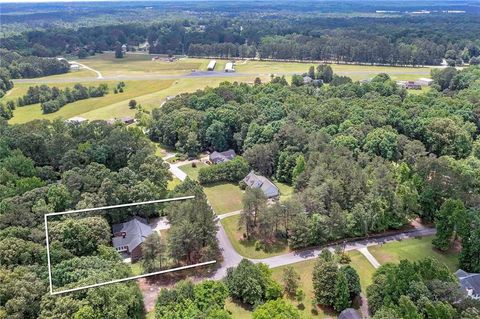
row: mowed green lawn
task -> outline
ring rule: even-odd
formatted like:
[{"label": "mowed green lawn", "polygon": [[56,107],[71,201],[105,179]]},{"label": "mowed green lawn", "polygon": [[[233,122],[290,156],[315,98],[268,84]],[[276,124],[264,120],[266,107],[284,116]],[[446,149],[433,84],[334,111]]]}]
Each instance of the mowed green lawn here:
[{"label": "mowed green lawn", "polygon": [[255,250],[255,240],[245,240],[243,237],[245,230],[243,225],[239,225],[240,215],[235,215],[222,219],[221,222],[235,250],[241,255],[248,258],[265,258],[283,254],[287,253],[290,251],[286,242],[280,242],[271,245],[264,250]]},{"label": "mowed green lawn", "polygon": [[[205,193],[215,213],[219,215],[242,209],[242,199],[243,193],[237,184],[229,183],[218,183],[216,184],[208,185],[203,187]],[[197,162],[195,168],[190,164],[182,165],[178,167],[188,175],[192,179],[198,181],[198,171],[203,167],[208,166],[201,162]]]},{"label": "mowed green lawn", "polygon": [[[294,267],[295,271],[300,275],[300,280],[299,287],[303,289],[305,293],[305,299],[303,302],[303,307],[298,307],[298,303],[294,300],[292,300],[285,296],[283,297],[293,304],[300,312],[302,319],[313,318],[337,318],[337,314],[329,310],[323,310],[320,308],[316,308],[317,312],[312,312],[312,301],[314,298],[314,293],[312,281],[315,259],[314,259],[289,265]],[[347,252],[351,258],[351,266],[356,269],[359,274],[363,291],[365,291],[367,285],[371,284],[371,279],[374,272],[374,268],[369,263],[363,255],[356,251]],[[247,319],[252,317],[252,312],[248,309],[228,299],[226,305],[226,309],[232,312],[233,318]],[[283,285],[282,276],[283,278],[283,271],[287,266],[283,266],[272,269],[272,277],[278,282]]]},{"label": "mowed green lawn", "polygon": [[78,61],[102,73],[103,77],[112,76],[132,76],[148,74],[167,75],[174,75],[187,74],[192,72],[192,70],[206,70],[209,60],[205,59],[188,59],[182,58],[173,62],[170,62],[160,59],[152,61],[152,58],[158,55],[140,54],[135,54],[127,53],[123,58],[119,59],[115,58],[114,53],[102,53]]},{"label": "mowed green lawn", "polygon": [[[135,110],[129,109],[128,102],[132,99],[136,99],[138,103],[142,103],[139,97],[164,90],[172,85],[173,80],[161,80],[137,81],[123,81],[127,84],[123,93],[114,94],[113,90],[119,81],[96,82],[86,82],[81,84],[88,86],[97,86],[101,83],[106,83],[109,87],[109,93],[103,97],[93,98],[78,101],[66,105],[56,112],[48,114],[43,114],[39,104],[30,105],[17,108],[14,112],[14,117],[9,121],[12,123],[23,123],[35,119],[46,119],[63,118],[67,119],[74,116],[81,116],[90,119],[108,119],[116,117],[131,116],[135,114]],[[15,101],[19,97],[24,95],[32,84],[22,83],[17,83],[11,93],[3,99],[6,101],[12,99]],[[52,85],[63,89],[67,87],[73,87],[76,83],[57,83]],[[157,104],[160,105],[160,99]]]},{"label": "mowed green lawn", "polygon": [[434,236],[428,236],[426,237],[409,239],[401,241],[388,243],[381,245],[369,247],[369,250],[374,257],[382,264],[390,262],[396,263],[403,259],[407,259],[411,261],[416,261],[428,257],[432,257],[447,265],[451,271],[456,271],[458,268],[458,254],[454,252],[448,252],[444,253],[434,248],[431,243]]},{"label": "mowed green lawn", "polygon": [[[350,77],[354,80],[358,80],[367,79],[374,76],[379,73],[386,73],[396,80],[415,80],[421,77],[429,77],[431,68],[425,67],[400,67],[380,66],[340,64],[330,64],[334,72],[339,75],[345,75]],[[307,72],[310,66],[315,66],[319,64],[309,63],[311,62],[284,62],[262,61],[254,61],[250,60],[246,62],[240,61],[236,62],[236,71],[240,73],[270,74],[299,73],[299,74]]]},{"label": "mowed green lawn", "polygon": [[187,174],[187,176],[196,181],[198,181],[198,176],[200,168],[208,166],[205,163],[201,162],[196,162],[196,166],[194,168],[191,163],[179,166],[180,169]]}]

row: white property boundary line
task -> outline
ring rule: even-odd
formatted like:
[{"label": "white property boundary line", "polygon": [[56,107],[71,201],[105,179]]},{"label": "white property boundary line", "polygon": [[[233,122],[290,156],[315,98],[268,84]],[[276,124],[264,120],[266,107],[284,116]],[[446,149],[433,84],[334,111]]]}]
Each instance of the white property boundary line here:
[{"label": "white property boundary line", "polygon": [[216,260],[209,261],[165,270],[119,279],[80,287],[56,292],[53,291],[52,278],[51,265],[49,241],[48,230],[48,225],[47,221],[48,217],[53,216],[65,215],[69,214],[87,212],[117,208],[135,206],[174,201],[177,201],[196,198],[194,196],[186,196],[182,197],[173,198],[156,200],[134,203],[123,204],[117,205],[83,209],[71,211],[50,213],[44,215],[45,231],[46,238],[47,258],[48,266],[49,284],[50,294],[55,295],[67,293],[101,286],[111,284],[128,281],[151,276],[161,274],[188,269],[211,264],[216,263]]}]

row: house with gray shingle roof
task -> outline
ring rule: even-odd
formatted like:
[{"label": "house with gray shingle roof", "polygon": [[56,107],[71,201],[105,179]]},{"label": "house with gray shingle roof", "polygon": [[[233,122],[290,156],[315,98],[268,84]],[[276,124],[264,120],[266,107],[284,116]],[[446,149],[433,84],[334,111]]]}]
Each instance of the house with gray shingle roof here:
[{"label": "house with gray shingle roof", "polygon": [[264,176],[256,175],[252,170],[243,180],[249,188],[260,188],[264,193],[267,198],[271,198],[278,197],[280,193],[278,187],[265,177]]},{"label": "house with gray shingle roof", "polygon": [[217,164],[219,163],[228,161],[233,159],[236,155],[235,151],[233,149],[229,149],[229,150],[223,152],[219,152],[215,151],[210,154],[209,157],[210,162]]},{"label": "house with gray shingle roof", "polygon": [[361,317],[357,311],[355,309],[351,308],[348,308],[344,310],[339,314],[338,319],[361,319]]},{"label": "house with gray shingle roof", "polygon": [[460,283],[461,289],[466,292],[467,296],[471,298],[476,300],[480,300],[480,273],[468,273],[461,269],[460,269],[455,272],[455,274],[458,279]]},{"label": "house with gray shingle roof", "polygon": [[135,217],[129,221],[123,223],[115,224],[112,227],[113,236],[112,243],[114,248],[119,252],[124,252],[131,256],[132,261],[135,261],[141,258],[142,254],[142,244],[148,236],[152,235],[152,230],[145,218]]}]

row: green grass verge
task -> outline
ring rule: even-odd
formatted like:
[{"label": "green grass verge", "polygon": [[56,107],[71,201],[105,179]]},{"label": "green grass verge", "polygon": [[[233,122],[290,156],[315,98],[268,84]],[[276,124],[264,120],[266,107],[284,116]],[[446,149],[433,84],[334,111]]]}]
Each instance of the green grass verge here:
[{"label": "green grass verge", "polygon": [[428,257],[432,257],[447,265],[450,270],[454,271],[458,269],[458,254],[453,252],[448,252],[444,253],[434,248],[431,243],[434,236],[428,236],[416,239],[418,238],[413,238],[401,241],[388,243],[381,245],[369,247],[369,250],[374,257],[382,264],[390,262],[396,263],[403,259],[407,259],[411,261],[416,261]]},{"label": "green grass verge", "polygon": [[191,163],[179,166],[180,169],[187,174],[187,176],[191,178],[193,180],[198,181],[198,176],[200,168],[208,166],[202,162],[196,162],[196,167],[193,167]]},{"label": "green grass verge", "polygon": [[220,184],[215,184],[209,185],[204,187],[204,191],[207,197],[209,202],[213,208],[216,214],[221,215],[229,212],[236,211],[242,209],[242,199],[243,193],[237,184],[227,183],[222,183]]}]

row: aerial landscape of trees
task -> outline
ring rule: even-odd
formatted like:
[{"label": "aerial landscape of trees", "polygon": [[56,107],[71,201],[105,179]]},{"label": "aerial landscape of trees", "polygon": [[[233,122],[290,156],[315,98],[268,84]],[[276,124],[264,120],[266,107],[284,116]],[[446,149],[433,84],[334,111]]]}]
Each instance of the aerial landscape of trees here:
[{"label": "aerial landscape of trees", "polygon": [[[255,2],[185,1],[88,3],[2,4],[0,46],[0,305],[0,319],[226,319],[235,318],[272,319],[331,318],[352,307],[374,319],[480,319],[480,301],[468,297],[453,271],[480,273],[480,29],[478,6],[469,3],[372,1],[298,2],[280,0]],[[140,259],[127,258],[111,243],[114,225],[133,220],[144,220],[153,234],[143,236]],[[262,69],[244,73],[204,72],[208,57]],[[106,78],[85,75],[88,71],[65,75],[76,58],[87,64],[93,55]],[[153,272],[166,272],[149,278],[58,294],[51,293]],[[425,73],[429,65],[431,82],[414,91],[400,81]],[[22,125],[13,114],[38,107],[49,120],[34,118]],[[186,196],[195,196],[187,200],[107,209],[103,207]],[[97,119],[128,116],[137,119],[133,125]],[[208,266],[167,273],[172,268],[212,262]],[[227,151],[232,157],[216,163],[211,153]],[[118,97],[104,114],[102,98]],[[89,111],[85,121],[73,121],[83,107]],[[150,60],[159,62],[159,70],[144,69]],[[259,178],[253,185],[245,178],[251,171]],[[44,215],[74,210],[86,210],[66,215]],[[419,244],[426,243],[429,255],[424,256]],[[267,187],[276,187],[277,195],[269,196]],[[300,64],[305,70],[292,72]],[[142,85],[155,88],[144,92]]]}]

